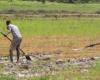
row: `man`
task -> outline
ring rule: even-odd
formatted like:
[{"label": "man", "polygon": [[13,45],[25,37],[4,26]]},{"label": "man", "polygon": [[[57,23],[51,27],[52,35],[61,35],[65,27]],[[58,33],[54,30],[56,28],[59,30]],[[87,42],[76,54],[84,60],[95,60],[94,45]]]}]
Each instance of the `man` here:
[{"label": "man", "polygon": [[12,33],[13,39],[11,43],[9,51],[10,55],[10,60],[13,64],[13,51],[16,50],[17,54],[17,64],[19,61],[20,51],[19,50],[22,39],[22,36],[20,32],[18,27],[10,23],[12,22],[9,20],[6,21],[7,28],[9,31],[4,35],[5,37],[10,33]]}]

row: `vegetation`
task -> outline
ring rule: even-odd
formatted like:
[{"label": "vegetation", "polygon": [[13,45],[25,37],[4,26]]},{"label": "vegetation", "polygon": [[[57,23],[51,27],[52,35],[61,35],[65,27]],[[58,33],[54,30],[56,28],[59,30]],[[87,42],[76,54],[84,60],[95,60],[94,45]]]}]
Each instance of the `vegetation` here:
[{"label": "vegetation", "polygon": [[99,80],[100,78],[99,76],[100,72],[100,61],[97,61],[92,68],[91,67],[88,71],[84,71],[84,69],[82,73],[80,70],[81,69],[79,69],[75,66],[72,67],[72,66],[68,69],[67,69],[64,71],[58,73],[54,75],[43,76],[39,77],[33,77],[33,79],[31,80],[68,80],[66,79],[71,80]]},{"label": "vegetation", "polygon": [[[71,3],[83,3],[96,2],[100,2],[99,0],[19,0],[22,1],[40,1],[44,3],[47,1],[54,2],[58,2]],[[6,0],[8,1],[12,1],[10,2],[15,1],[17,0],[15,0]]]},{"label": "vegetation", "polygon": [[15,76],[11,75],[6,75],[0,74],[0,80],[16,80]]},{"label": "vegetation", "polygon": [[[55,20],[57,19],[50,18],[52,19],[44,18],[36,18],[35,20],[35,18],[32,20],[20,20],[16,19],[12,20],[12,22],[20,27],[20,29],[24,36],[32,36],[36,35],[34,36],[45,35],[43,36],[48,35],[81,35],[94,36],[92,35],[96,36],[100,34],[100,19],[98,18],[86,18],[80,17],[82,18],[74,17],[69,17],[71,18],[66,18]],[[0,23],[2,27],[0,28],[4,31],[6,30],[4,26],[5,26],[5,24],[3,20],[0,20]]]},{"label": "vegetation", "polygon": [[[42,36],[51,36],[58,35],[63,36],[61,35],[78,36],[88,36],[90,37],[97,36],[95,37],[99,36],[100,32],[100,18],[94,17],[69,17],[65,18],[56,18],[58,19],[52,18],[31,18],[30,20],[26,19],[11,19],[12,23],[13,23],[19,27],[21,31],[24,36],[25,37]],[[6,12],[8,11],[12,12],[21,11],[48,11],[49,14],[49,11],[60,11],[77,12],[81,13],[82,12],[89,13],[93,13],[100,12],[100,4],[98,4],[100,1],[100,0],[4,0],[0,0],[0,13]],[[27,79],[26,80],[96,80],[100,80],[100,76],[99,78],[100,72],[100,59],[93,64],[92,63],[92,67],[88,69],[82,70],[76,66],[71,66],[65,70],[60,71],[54,74],[50,74],[42,76],[38,76],[38,77],[35,76],[31,78]],[[15,76],[13,75],[8,75],[0,74],[0,80],[17,80]],[[0,18],[0,31],[6,32],[5,21],[4,19]],[[2,65],[1,65],[0,66],[1,74],[4,66]],[[25,80],[24,77],[23,79],[17,79],[20,80]],[[81,3],[85,3],[86,4],[81,4]],[[94,2],[96,3],[93,3]],[[91,4],[92,3],[94,4]]]},{"label": "vegetation", "polygon": [[0,1],[0,13],[7,12],[7,11],[12,12],[13,11],[14,13],[14,10],[16,14],[16,11],[22,11],[20,10],[25,11],[25,10],[28,11],[26,10],[30,11],[28,10],[37,11],[68,11],[71,12],[69,11],[74,12],[99,12],[100,10],[99,6],[100,8],[100,4],[69,4],[61,3],[51,2],[47,2],[45,5],[40,3],[41,2],[38,2],[34,1],[36,2],[22,1],[16,1],[12,2],[4,1]]},{"label": "vegetation", "polygon": [[[37,77],[35,76],[31,78],[25,78],[21,79],[19,78],[18,80],[68,80],[66,79],[71,80],[100,80],[100,75],[99,77],[100,73],[100,60],[96,61],[93,65],[92,63],[92,67],[90,69],[82,70],[80,69],[76,66],[71,66],[65,70],[58,72],[52,75],[52,74],[45,75],[43,76],[39,76]],[[1,73],[0,78],[0,80],[17,80],[16,77],[11,75],[2,75]]]}]

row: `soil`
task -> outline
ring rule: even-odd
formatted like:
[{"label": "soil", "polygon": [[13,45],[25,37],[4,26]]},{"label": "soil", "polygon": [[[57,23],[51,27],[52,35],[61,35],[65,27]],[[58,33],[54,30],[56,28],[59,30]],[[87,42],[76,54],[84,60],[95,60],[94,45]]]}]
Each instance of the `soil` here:
[{"label": "soil", "polygon": [[32,61],[27,61],[25,57],[21,55],[20,58],[20,62],[18,63],[16,63],[16,56],[14,56],[14,64],[10,63],[9,58],[9,54],[8,52],[10,43],[6,38],[2,38],[1,36],[0,43],[0,63],[0,74],[4,74],[8,75],[8,74],[16,76],[18,78],[23,78],[23,77],[27,79],[33,76],[37,76],[48,75],[48,74],[53,75],[58,72],[66,70],[66,71],[71,69],[72,71],[74,65],[77,68],[74,70],[78,70],[78,72],[83,73],[88,73],[90,68],[94,66],[95,66],[95,61],[100,60],[100,56],[99,51],[100,53],[100,47],[99,45],[92,48],[88,48],[81,51],[73,51],[72,49],[83,47],[92,43],[100,42],[98,41],[100,40],[96,37],[90,37],[72,36],[34,36],[32,37],[27,37],[23,38],[23,41],[21,45],[21,48],[31,57]]},{"label": "soil", "polygon": [[[87,48],[83,50],[78,51],[74,51],[73,49],[82,48],[86,46],[94,43],[98,43],[99,42],[99,38],[95,37],[88,37],[84,36],[86,37],[76,36],[35,36],[31,37],[24,37],[22,42],[21,47],[26,53],[27,54],[43,53],[59,54],[63,56],[61,57],[81,57],[90,56],[88,57],[96,56],[100,56],[100,45],[95,46],[93,47]],[[10,42],[5,38],[1,37],[0,42],[0,55],[8,55]]]}]

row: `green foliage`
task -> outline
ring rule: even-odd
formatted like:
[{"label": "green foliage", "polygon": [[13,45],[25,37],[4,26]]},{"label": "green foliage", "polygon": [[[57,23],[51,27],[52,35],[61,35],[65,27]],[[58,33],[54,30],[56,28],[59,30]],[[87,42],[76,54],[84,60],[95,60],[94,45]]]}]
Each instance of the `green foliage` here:
[{"label": "green foliage", "polygon": [[[100,74],[100,60],[96,61],[96,62],[92,68],[90,70],[91,75],[95,77],[99,77]],[[99,78],[99,79],[100,79],[100,78]]]},{"label": "green foliage", "polygon": [[[85,35],[90,36],[88,35],[92,36],[95,35],[93,36],[98,36],[100,33],[100,19],[98,18],[82,18],[74,17],[70,18],[72,17],[68,18],[60,19],[57,20],[53,18],[52,19],[42,18],[36,18],[38,19],[34,18],[33,20],[12,20],[12,23],[19,26],[19,27],[21,31],[24,36],[31,36],[36,35],[34,36],[41,35],[47,36],[52,35],[83,35],[87,36]],[[3,29],[3,31],[6,31],[5,22],[2,20],[0,20],[1,29]]]},{"label": "green foliage", "polygon": [[[15,1],[38,1],[44,3],[47,1],[52,2],[56,2],[69,3],[91,3],[89,2],[93,3],[97,3],[100,2],[100,0],[5,0],[6,1],[14,2]],[[2,1],[4,1],[2,0],[0,0]]]},{"label": "green foliage", "polygon": [[66,69],[66,70],[58,72],[59,73],[55,73],[53,76],[52,74],[38,77],[34,77],[30,80],[100,80],[100,75],[99,77],[100,73],[100,60],[96,61],[93,65],[92,63],[93,66],[89,69],[86,71],[85,72],[83,68],[83,70],[78,68],[78,67],[74,65],[75,66],[71,66],[67,68]]},{"label": "green foliage", "polygon": [[81,12],[79,13],[84,12],[91,13],[95,13],[100,11],[100,7],[99,9],[100,5],[100,4],[70,4],[60,3],[52,2],[54,3],[48,2],[47,1],[45,5],[39,2],[24,1],[12,1],[14,2],[1,1],[0,4],[0,12],[3,12],[1,13],[5,12],[4,13],[6,12],[10,10],[12,10],[16,12],[16,11],[20,12],[21,10],[24,11],[28,11],[26,12],[31,11],[45,11],[49,12],[50,11],[55,11],[53,12],[57,11],[55,12],[59,11],[63,11],[74,12]]},{"label": "green foliage", "polygon": [[0,80],[16,80],[16,78],[14,76],[10,75],[6,75],[0,74]]},{"label": "green foliage", "polygon": [[[53,1],[58,2],[70,3],[74,3],[78,2],[83,3],[96,2],[100,2],[100,0],[44,0],[46,1],[55,2]],[[22,0],[25,1],[40,1],[38,0]],[[43,1],[41,0],[40,0],[41,2]]]}]

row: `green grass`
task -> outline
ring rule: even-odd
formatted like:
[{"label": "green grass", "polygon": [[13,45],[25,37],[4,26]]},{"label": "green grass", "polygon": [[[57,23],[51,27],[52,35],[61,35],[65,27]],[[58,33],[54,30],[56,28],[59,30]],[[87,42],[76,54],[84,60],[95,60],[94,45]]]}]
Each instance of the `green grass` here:
[{"label": "green grass", "polygon": [[9,10],[9,9],[20,10],[46,10],[44,11],[48,10],[46,11],[50,10],[54,10],[58,11],[62,10],[67,11],[82,12],[93,12],[100,11],[100,4],[69,4],[65,3],[67,4],[62,3],[58,3],[52,2],[54,3],[48,2],[45,4],[40,3],[42,2],[33,2],[27,1],[29,2],[25,1],[16,1],[12,2],[4,1],[0,1],[0,11]]},{"label": "green grass", "polygon": [[[12,20],[12,23],[18,26],[19,26],[19,27],[21,31],[24,36],[43,36],[58,35],[73,35],[77,36],[77,35],[81,36],[79,35],[90,36],[98,36],[100,33],[100,18],[77,18],[73,17],[75,18],[69,18],[54,20],[56,19],[48,19],[44,18],[46,19],[43,18],[39,19],[41,18],[30,20],[32,21],[28,20],[20,20],[16,19]],[[6,29],[5,21],[1,19],[0,22],[1,29],[0,30],[4,31],[5,33]]]},{"label": "green grass", "polygon": [[0,80],[18,80],[14,77],[16,76],[10,75],[6,75],[0,74]]}]

